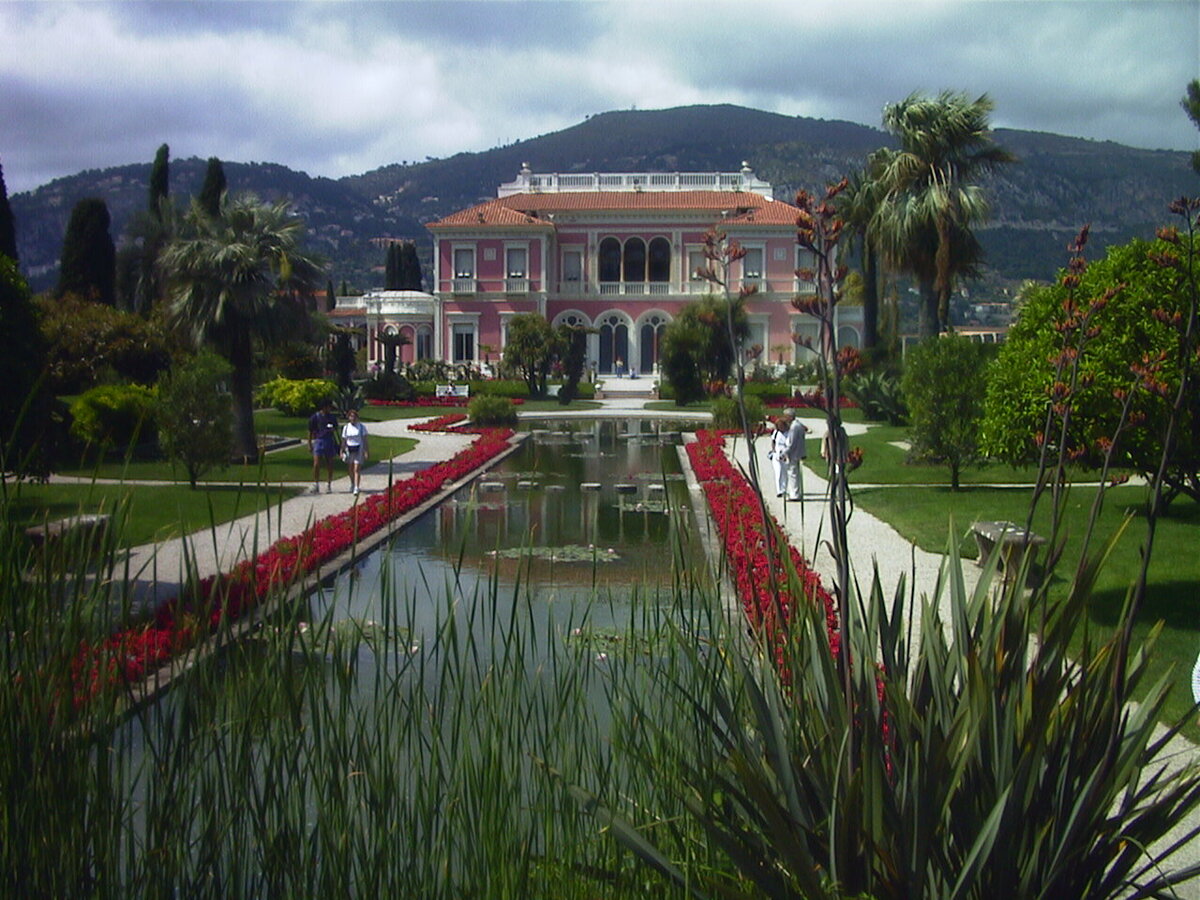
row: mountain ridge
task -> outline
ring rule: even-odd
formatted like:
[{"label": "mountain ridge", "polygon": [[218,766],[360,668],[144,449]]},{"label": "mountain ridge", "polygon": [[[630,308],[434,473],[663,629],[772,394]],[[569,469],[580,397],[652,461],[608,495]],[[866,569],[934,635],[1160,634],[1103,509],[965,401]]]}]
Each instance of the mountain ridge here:
[{"label": "mountain ridge", "polygon": [[[789,201],[796,189],[818,190],[862,164],[870,150],[895,143],[883,130],[847,121],[796,117],[725,104],[650,110],[615,110],[595,114],[568,128],[498,147],[415,163],[395,163],[336,179],[311,176],[278,163],[223,162],[231,191],[251,190],[269,200],[287,196],[309,223],[309,244],[332,263],[332,278],[362,288],[379,285],[386,239],[415,239],[427,266],[432,246],[423,224],[495,195],[496,185],[512,179],[524,162],[538,172],[648,171],[736,171],[744,160],[775,187],[775,197]],[[986,254],[984,283],[994,288],[1029,278],[1049,279],[1065,260],[1064,244],[1084,223],[1092,224],[1093,250],[1137,236],[1150,237],[1165,220],[1167,202],[1198,187],[1187,152],[1143,149],[1045,132],[996,129],[993,137],[1021,159],[985,180],[994,216],[979,232]],[[95,195],[108,201],[117,243],[132,216],[146,205],[150,161],[100,169],[90,169],[11,196],[22,266],[36,290],[53,286],[65,224],[76,201]],[[181,199],[200,190],[205,161],[195,157],[170,161],[170,196]]]}]

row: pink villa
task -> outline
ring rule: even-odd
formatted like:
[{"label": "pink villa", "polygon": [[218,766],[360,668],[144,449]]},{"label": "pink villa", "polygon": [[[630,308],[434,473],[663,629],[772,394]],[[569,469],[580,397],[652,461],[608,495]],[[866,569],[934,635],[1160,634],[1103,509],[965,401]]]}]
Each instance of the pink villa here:
[{"label": "pink villa", "polygon": [[[515,180],[500,186],[497,197],[428,224],[434,240],[434,293],[373,291],[360,298],[341,298],[333,318],[366,325],[371,362],[384,357],[376,334],[401,332],[411,339],[399,356],[405,362],[426,358],[481,365],[498,359],[504,348],[508,321],[516,314],[537,312],[555,325],[566,323],[592,327],[586,355],[599,374],[614,374],[621,365],[627,372],[655,373],[663,330],[683,306],[712,289],[694,273],[705,264],[702,253],[704,233],[715,225],[748,251],[730,274],[731,288],[754,283],[759,289],[747,302],[751,346],[758,345],[770,363],[805,361],[812,352],[796,343],[793,336],[817,338],[817,321],[793,309],[791,298],[812,285],[801,283],[795,271],[813,264],[795,240],[796,207],[773,199],[772,188],[745,165],[736,173],[535,174],[525,165]],[[839,309],[839,345],[859,345],[861,310]]]}]

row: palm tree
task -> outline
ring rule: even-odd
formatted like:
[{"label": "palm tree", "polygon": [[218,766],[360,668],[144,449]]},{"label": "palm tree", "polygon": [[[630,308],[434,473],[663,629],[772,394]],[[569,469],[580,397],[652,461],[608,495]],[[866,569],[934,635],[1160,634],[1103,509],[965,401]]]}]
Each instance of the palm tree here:
[{"label": "palm tree", "polygon": [[169,286],[171,316],[191,330],[197,342],[210,344],[231,362],[235,452],[246,460],[257,460],[257,445],[252,412],[254,340],[270,343],[286,333],[289,317],[304,313],[296,298],[312,295],[324,277],[320,262],[300,249],[304,222],[293,216],[286,200],[268,205],[251,195],[223,200],[219,216],[212,216],[194,200],[181,232],[164,250],[159,260]]},{"label": "palm tree", "polygon": [[888,190],[881,177],[894,152],[882,147],[868,156],[866,165],[862,171],[850,174],[846,190],[839,196],[839,211],[861,252],[863,283],[863,349],[872,349],[878,344],[880,239],[876,232],[876,216]]},{"label": "palm tree", "polygon": [[976,178],[1001,164],[1016,161],[1014,156],[991,140],[988,120],[994,104],[986,94],[972,100],[962,93],[944,92],[931,99],[917,93],[884,108],[883,125],[899,139],[901,149],[889,156],[879,176],[887,189],[874,223],[885,255],[893,265],[916,276],[921,294],[921,337],[933,335],[949,326],[949,302],[955,277],[973,272],[982,252],[971,228],[987,215],[987,204]]}]

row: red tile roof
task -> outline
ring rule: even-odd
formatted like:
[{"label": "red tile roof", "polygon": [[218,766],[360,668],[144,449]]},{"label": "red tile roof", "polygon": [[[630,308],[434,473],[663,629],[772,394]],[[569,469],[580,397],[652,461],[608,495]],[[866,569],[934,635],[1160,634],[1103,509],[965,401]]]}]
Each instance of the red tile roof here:
[{"label": "red tile roof", "polygon": [[715,221],[723,216],[724,224],[749,224],[794,227],[798,211],[796,207],[749,192],[713,191],[654,191],[632,192],[598,191],[590,192],[527,193],[495,199],[455,213],[427,226],[432,229],[501,226],[554,227],[544,216],[558,212],[593,212],[684,211],[710,214]]}]

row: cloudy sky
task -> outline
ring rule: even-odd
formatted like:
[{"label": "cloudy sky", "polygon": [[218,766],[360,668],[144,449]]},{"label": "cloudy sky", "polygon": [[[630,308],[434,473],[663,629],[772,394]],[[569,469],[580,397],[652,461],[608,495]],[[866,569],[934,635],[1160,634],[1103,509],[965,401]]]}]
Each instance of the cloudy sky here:
[{"label": "cloudy sky", "polygon": [[388,164],[483,149],[567,127],[598,111],[730,102],[775,112],[879,125],[881,106],[915,91],[989,92],[996,104],[994,125],[1054,132],[1151,148],[1193,149],[1199,136],[1177,105],[1187,81],[1200,75],[1200,0],[970,0],[855,0],[570,2],[229,2],[0,2],[0,162],[10,194],[83,169],[150,160],[159,144],[168,142],[174,158],[215,155],[232,161],[271,161],[332,178]]}]

